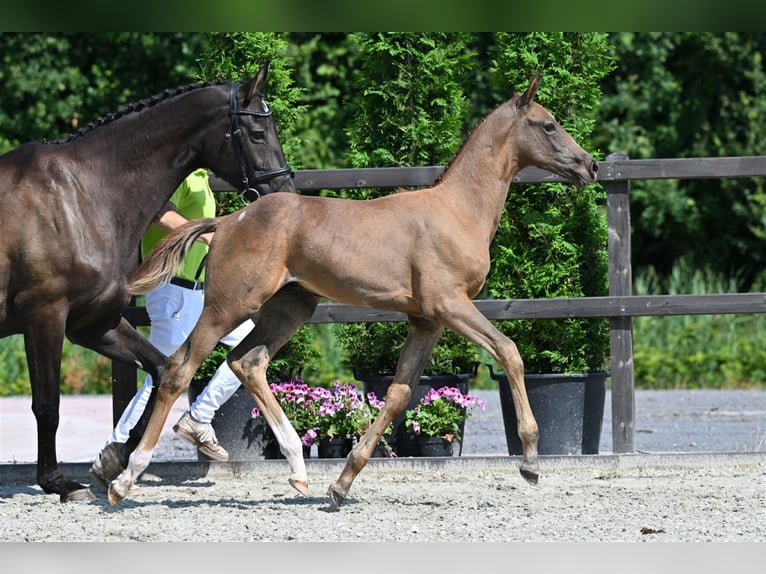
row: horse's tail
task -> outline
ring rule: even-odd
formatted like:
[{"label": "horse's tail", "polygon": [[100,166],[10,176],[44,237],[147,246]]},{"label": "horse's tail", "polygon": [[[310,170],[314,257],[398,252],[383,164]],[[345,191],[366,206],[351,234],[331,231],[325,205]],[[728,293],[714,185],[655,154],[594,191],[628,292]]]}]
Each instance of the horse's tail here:
[{"label": "horse's tail", "polygon": [[131,295],[138,295],[147,293],[165,282],[169,281],[182,266],[184,258],[194,243],[202,234],[215,231],[219,223],[218,219],[208,218],[202,218],[187,223],[163,238],[144,261],[133,271],[128,280],[128,290]]}]

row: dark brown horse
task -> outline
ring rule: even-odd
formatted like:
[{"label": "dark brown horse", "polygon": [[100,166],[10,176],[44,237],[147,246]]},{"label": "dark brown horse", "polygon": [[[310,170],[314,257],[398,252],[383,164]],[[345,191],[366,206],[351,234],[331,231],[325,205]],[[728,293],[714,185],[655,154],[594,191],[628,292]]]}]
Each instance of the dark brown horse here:
[{"label": "dark brown horse", "polygon": [[538,428],[526,397],[523,362],[514,343],[499,332],[474,306],[471,299],[480,292],[490,266],[489,251],[514,174],[530,164],[554,172],[582,186],[595,182],[597,165],[543,107],[533,101],[539,84],[537,76],[526,90],[492,111],[476,128],[440,179],[431,188],[362,201],[274,194],[222,219],[197,220],[168,237],[138,269],[129,288],[142,293],[170,277],[190,245],[200,234],[215,230],[208,263],[205,309],[187,341],[169,358],[159,388],[157,402],[142,440],[132,454],[127,469],[109,485],[109,499],[114,505],[126,496],[135,480],[147,466],[170,408],[220,337],[244,320],[260,312],[255,330],[228,356],[231,367],[261,407],[291,467],[290,483],[303,494],[309,485],[300,440],[269,389],[265,373],[270,358],[312,314],[321,297],[352,305],[404,312],[408,317],[410,330],[380,414],[351,453],[339,478],[328,491],[336,508],[343,502],[355,477],[366,464],[386,427],[405,407],[443,328],[448,328],[485,348],[506,371],[517,412],[519,433],[523,446],[522,475],[533,484],[538,479]]},{"label": "dark brown horse", "polygon": [[204,166],[247,194],[267,194],[278,190],[295,191],[270,112],[261,96],[268,72],[268,62],[253,79],[242,83],[187,86],[144,101],[61,143],[26,143],[0,157],[0,337],[21,332],[24,336],[38,436],[37,482],[46,493],[58,493],[63,501],[93,499],[88,488],[64,477],[57,464],[56,436],[59,420],[61,354],[64,337],[108,357],[140,366],[157,378],[165,358],[120,315],[129,301],[126,277],[135,266],[138,243],[154,217],[183,179],[193,170]]}]

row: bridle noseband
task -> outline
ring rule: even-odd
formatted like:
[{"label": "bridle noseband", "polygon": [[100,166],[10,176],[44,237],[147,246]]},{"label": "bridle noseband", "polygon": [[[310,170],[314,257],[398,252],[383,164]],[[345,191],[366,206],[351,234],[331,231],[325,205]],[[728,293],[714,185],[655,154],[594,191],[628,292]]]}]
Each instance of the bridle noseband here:
[{"label": "bridle noseband", "polygon": [[248,173],[253,175],[253,184],[262,183],[278,177],[284,178],[277,191],[281,188],[288,179],[294,177],[294,172],[289,165],[279,168],[268,170],[264,169],[256,170],[252,164],[249,156],[246,152],[238,119],[240,115],[250,115],[258,117],[269,117],[272,113],[270,107],[262,100],[265,110],[264,112],[254,110],[237,108],[236,92],[240,82],[235,82],[231,84],[229,110],[230,124],[224,140],[224,144],[231,140],[235,143],[241,172],[243,189],[241,195],[250,202],[259,198],[260,194],[255,188],[251,187]]}]

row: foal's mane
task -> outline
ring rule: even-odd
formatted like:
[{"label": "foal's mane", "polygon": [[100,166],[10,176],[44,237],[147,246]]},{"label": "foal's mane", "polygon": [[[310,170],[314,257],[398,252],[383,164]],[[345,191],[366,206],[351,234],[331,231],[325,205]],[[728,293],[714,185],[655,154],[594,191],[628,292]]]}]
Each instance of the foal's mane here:
[{"label": "foal's mane", "polygon": [[188,92],[213,85],[218,85],[230,82],[222,80],[210,82],[201,82],[180,86],[175,88],[167,89],[158,94],[145,98],[133,103],[129,104],[124,108],[116,112],[110,113],[90,123],[85,127],[81,128],[76,132],[69,135],[66,139],[49,142],[43,139],[43,143],[57,144],[70,142],[79,138],[101,126],[105,125],[125,116],[154,106],[159,103]]},{"label": "foal's mane", "polygon": [[[510,102],[506,101],[498,105],[490,112],[485,115],[482,119],[473,129],[469,131],[455,154],[447,165],[445,169],[437,178],[431,186],[435,186],[441,182],[446,175],[456,159],[461,153],[466,145],[472,138],[476,132],[488,119],[496,110]],[[518,97],[518,94],[511,99],[514,100]]]}]

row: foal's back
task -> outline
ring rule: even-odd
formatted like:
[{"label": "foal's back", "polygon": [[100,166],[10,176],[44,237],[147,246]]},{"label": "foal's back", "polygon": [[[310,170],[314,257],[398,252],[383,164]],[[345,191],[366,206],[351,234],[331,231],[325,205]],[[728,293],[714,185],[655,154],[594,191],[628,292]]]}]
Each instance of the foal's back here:
[{"label": "foal's back", "polygon": [[[488,269],[488,257],[466,252],[466,246],[472,243],[466,239],[461,219],[450,214],[451,210],[436,188],[411,192],[403,192],[372,200],[356,200],[277,194],[264,197],[240,212],[228,216],[216,233],[224,244],[226,253],[236,252],[235,259],[228,255],[225,267],[250,274],[250,286],[279,277],[279,285],[296,281],[310,291],[338,302],[415,313],[421,312],[421,299],[435,291],[430,285],[438,284],[439,292],[450,292],[450,282],[474,291],[479,289]],[[271,270],[264,278],[264,269]],[[209,277],[216,275],[214,267]]]}]

